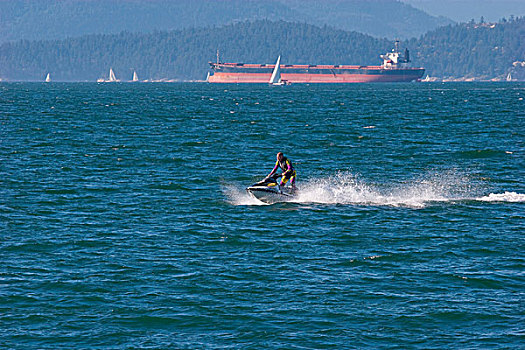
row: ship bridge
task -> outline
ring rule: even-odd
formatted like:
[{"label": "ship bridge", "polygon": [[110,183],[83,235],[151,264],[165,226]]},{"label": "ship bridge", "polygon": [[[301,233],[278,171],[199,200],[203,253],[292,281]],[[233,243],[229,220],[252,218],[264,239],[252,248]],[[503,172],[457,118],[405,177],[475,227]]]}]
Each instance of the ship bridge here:
[{"label": "ship bridge", "polygon": [[380,56],[383,60],[383,67],[387,69],[402,68],[408,68],[410,60],[409,55],[409,50],[406,48],[403,57],[399,51],[399,40],[395,40],[395,48],[390,52]]}]

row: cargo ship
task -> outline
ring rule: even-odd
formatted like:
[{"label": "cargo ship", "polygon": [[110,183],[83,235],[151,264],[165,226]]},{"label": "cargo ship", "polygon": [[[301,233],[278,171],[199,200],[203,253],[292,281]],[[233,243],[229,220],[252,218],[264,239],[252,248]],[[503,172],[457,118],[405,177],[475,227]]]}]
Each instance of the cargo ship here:
[{"label": "cargo ship", "polygon": [[279,74],[278,79],[280,85],[295,83],[353,83],[376,82],[404,82],[419,81],[425,72],[425,68],[415,68],[409,67],[409,50],[405,49],[403,56],[399,51],[399,41],[395,41],[395,47],[392,51],[380,56],[383,60],[383,64],[379,66],[339,65],[318,65],[280,64],[280,56],[275,64],[220,63],[218,53],[216,62],[209,62],[212,72],[208,74],[207,81],[211,83],[269,83],[274,85],[275,74]]}]

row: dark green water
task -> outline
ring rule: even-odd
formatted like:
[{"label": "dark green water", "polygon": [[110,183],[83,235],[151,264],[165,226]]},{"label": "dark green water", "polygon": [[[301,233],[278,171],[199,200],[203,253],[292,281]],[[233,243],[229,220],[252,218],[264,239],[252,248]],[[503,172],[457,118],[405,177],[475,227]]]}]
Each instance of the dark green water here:
[{"label": "dark green water", "polygon": [[[0,348],[9,349],[351,349],[355,348],[422,349],[523,349],[525,317],[524,233],[525,203],[525,85],[521,83],[464,84],[302,85],[283,87],[191,84],[69,84],[3,83],[0,92]],[[247,196],[243,188],[266,175],[273,166],[276,151],[282,151],[295,163],[301,194],[296,202],[264,206]]]}]

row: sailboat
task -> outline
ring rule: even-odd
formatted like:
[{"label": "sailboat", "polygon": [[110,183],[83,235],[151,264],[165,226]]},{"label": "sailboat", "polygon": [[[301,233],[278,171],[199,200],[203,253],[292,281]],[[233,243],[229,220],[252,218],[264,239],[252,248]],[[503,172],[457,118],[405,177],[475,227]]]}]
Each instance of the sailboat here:
[{"label": "sailboat", "polygon": [[109,78],[108,80],[102,79],[104,78],[97,79],[97,82],[118,82],[121,80],[116,79],[116,77],[111,67],[109,73]]},{"label": "sailboat", "polygon": [[508,82],[512,81],[512,77],[510,72],[509,72],[506,78],[506,82],[507,80]]},{"label": "sailboat", "polygon": [[278,56],[278,58],[271,76],[269,83],[270,85],[274,85],[276,86],[280,85],[284,85],[287,83],[284,81],[282,81],[280,73],[280,62],[281,56]]},{"label": "sailboat", "polygon": [[48,73],[45,79],[45,82],[51,82],[50,73]]},{"label": "sailboat", "polygon": [[111,69],[113,68],[110,68],[109,77],[109,82],[116,82],[119,80],[117,80],[113,70]]},{"label": "sailboat", "polygon": [[132,83],[133,82],[137,82],[139,81],[138,76],[135,70],[133,73]]}]

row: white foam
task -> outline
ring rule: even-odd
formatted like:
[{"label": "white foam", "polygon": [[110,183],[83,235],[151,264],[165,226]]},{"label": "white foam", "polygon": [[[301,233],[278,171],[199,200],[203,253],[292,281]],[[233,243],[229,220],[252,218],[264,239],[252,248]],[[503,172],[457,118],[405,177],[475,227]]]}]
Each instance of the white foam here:
[{"label": "white foam", "polygon": [[464,176],[454,176],[447,174],[428,176],[423,179],[417,179],[399,184],[390,184],[374,185],[368,184],[350,173],[339,173],[334,176],[309,182],[300,187],[299,197],[293,202],[302,202],[332,204],[348,204],[390,206],[424,207],[430,202],[440,202],[461,199],[460,193],[465,193],[466,183]]},{"label": "white foam", "polygon": [[228,199],[228,202],[233,205],[268,205],[254,198],[247,193],[245,189],[240,189],[232,185],[223,185],[222,191]]},{"label": "white foam", "polygon": [[476,199],[480,201],[493,202],[525,202],[525,194],[522,194],[514,192],[509,192],[507,191],[503,193],[490,193],[489,195],[478,198]]},{"label": "white foam", "polygon": [[[308,203],[381,206],[423,208],[434,203],[453,202],[468,200],[476,200],[490,202],[525,202],[525,195],[514,192],[507,192],[500,194],[490,194],[479,198],[473,193],[478,192],[468,176],[458,171],[452,170],[440,172],[429,173],[401,182],[392,182],[372,184],[349,172],[341,172],[331,176],[301,181],[298,185],[299,190],[298,197],[291,202],[298,203]],[[223,193],[228,197],[228,202],[234,205],[267,205],[250,196],[244,189],[230,184],[223,186]]]}]

